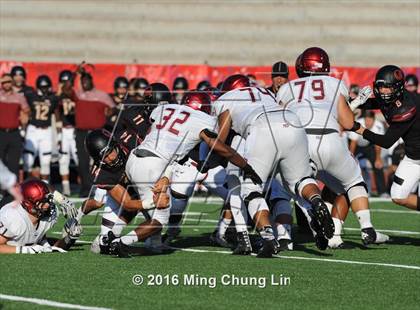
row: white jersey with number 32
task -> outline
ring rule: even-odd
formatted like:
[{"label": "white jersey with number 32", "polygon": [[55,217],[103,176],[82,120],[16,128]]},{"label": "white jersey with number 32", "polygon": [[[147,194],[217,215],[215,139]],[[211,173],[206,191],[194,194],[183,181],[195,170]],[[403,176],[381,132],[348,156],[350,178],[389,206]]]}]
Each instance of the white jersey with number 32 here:
[{"label": "white jersey with number 32", "polygon": [[276,97],[278,103],[282,106],[296,113],[300,119],[304,128],[329,128],[339,130],[339,125],[337,119],[338,112],[337,105],[339,96],[342,95],[346,98],[348,97],[348,91],[343,81],[329,76],[311,76],[290,81],[289,83],[283,85],[279,90]]},{"label": "white jersey with number 32", "polygon": [[213,117],[203,112],[195,110],[185,105],[171,104],[167,104],[156,107],[153,111],[150,117],[153,123],[148,134],[145,139],[139,147],[139,149],[145,149],[150,151],[169,161],[174,160],[178,160],[186,156],[201,140],[200,134],[205,128],[216,133],[216,119]]},{"label": "white jersey with number 32", "polygon": [[217,116],[228,110],[232,120],[232,129],[244,138],[246,138],[248,129],[252,122],[260,115],[271,108],[279,108],[274,98],[268,90],[257,87],[247,87],[230,91],[218,98],[216,102],[214,102],[212,106],[214,115]]}]

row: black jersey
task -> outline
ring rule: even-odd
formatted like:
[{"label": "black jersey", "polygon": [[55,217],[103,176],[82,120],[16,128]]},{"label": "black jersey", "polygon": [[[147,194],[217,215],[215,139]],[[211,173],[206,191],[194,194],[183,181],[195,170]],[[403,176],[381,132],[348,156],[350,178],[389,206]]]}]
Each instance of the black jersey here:
[{"label": "black jersey", "polygon": [[398,100],[392,104],[386,105],[377,99],[373,98],[368,99],[366,103],[359,108],[364,109],[380,109],[386,120],[389,126],[384,136],[375,134],[369,130],[364,130],[363,137],[373,143],[382,147],[387,148],[391,147],[399,138],[402,138],[404,142],[406,155],[410,158],[416,160],[420,160],[420,95],[408,92],[404,90],[402,101]]},{"label": "black jersey", "polygon": [[[94,184],[98,187],[106,190],[110,190],[116,186],[116,185],[120,185],[127,189],[131,197],[135,199],[139,199],[137,194],[127,177],[125,171],[125,163],[123,166],[117,169],[107,169],[107,167],[103,165],[99,167],[96,165],[92,168],[91,172]],[[118,139],[117,139],[123,152],[125,153],[127,157],[132,149],[126,144]]]},{"label": "black jersey", "polygon": [[[218,166],[223,166],[225,169],[228,163],[228,160],[224,157],[215,152],[211,152],[206,161],[205,165],[205,169],[201,171],[205,171],[209,169],[212,169]],[[199,149],[200,151],[200,144],[198,144],[187,156],[193,160],[197,162],[201,161],[200,160]],[[230,131],[227,138],[225,142],[226,145],[231,145],[233,137],[237,134],[232,130],[230,130]],[[186,159],[184,159],[180,161],[182,163],[186,161]]]},{"label": "black jersey", "polygon": [[72,99],[67,96],[63,94],[59,98],[59,102],[60,114],[62,122],[64,127],[74,127],[75,125],[75,103]]},{"label": "black jersey", "polygon": [[116,127],[115,134],[119,139],[131,149],[137,147],[143,140],[147,134],[151,124],[149,120],[148,114],[144,107],[140,105],[124,105],[123,109],[120,113],[118,123]]},{"label": "black jersey", "polygon": [[17,92],[23,94],[27,100],[28,102],[28,97],[33,96],[31,95],[36,94],[36,92],[34,88],[25,84],[19,89],[17,89]]},{"label": "black jersey", "polygon": [[55,110],[58,106],[59,101],[57,96],[53,94],[43,95],[36,93],[30,93],[27,98],[31,111],[31,117],[29,123],[37,127],[47,127],[51,126],[51,117]]}]

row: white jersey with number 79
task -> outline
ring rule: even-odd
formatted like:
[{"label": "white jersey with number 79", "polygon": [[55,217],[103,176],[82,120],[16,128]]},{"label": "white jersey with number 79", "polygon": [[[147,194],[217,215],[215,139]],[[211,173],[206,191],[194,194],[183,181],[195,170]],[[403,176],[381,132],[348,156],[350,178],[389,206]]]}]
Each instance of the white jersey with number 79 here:
[{"label": "white jersey with number 79", "polygon": [[249,127],[255,119],[266,111],[272,109],[277,109],[279,108],[272,94],[268,90],[257,87],[246,87],[229,91],[217,99],[217,101],[212,104],[212,110],[214,115],[217,116],[228,110],[232,120],[232,129],[244,138],[246,138]]},{"label": "white jersey with number 79", "polygon": [[169,161],[179,160],[186,156],[197,144],[201,142],[200,134],[205,128],[213,132],[217,132],[217,123],[215,118],[203,112],[195,110],[185,105],[173,104],[167,104],[156,107],[151,114],[150,118],[153,123],[147,136],[139,147],[139,149],[145,149],[150,151]]},{"label": "white jersey with number 79", "polygon": [[303,127],[308,128],[330,128],[339,131],[339,125],[337,119],[338,112],[337,107],[339,96],[342,95],[346,98],[348,97],[348,91],[343,81],[333,77],[321,75],[323,76],[311,76],[293,80],[282,86],[279,90],[276,97],[278,103],[282,106],[296,113],[300,119]]}]

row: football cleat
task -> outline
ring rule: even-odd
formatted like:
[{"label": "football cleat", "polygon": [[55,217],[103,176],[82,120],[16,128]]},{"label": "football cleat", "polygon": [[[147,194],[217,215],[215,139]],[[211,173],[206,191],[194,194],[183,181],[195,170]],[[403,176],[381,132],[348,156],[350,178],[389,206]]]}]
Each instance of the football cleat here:
[{"label": "football cleat", "polygon": [[365,246],[369,245],[370,244],[381,244],[386,242],[389,241],[389,236],[386,235],[376,231],[373,227],[369,228],[366,228],[361,230],[362,241]]},{"label": "football cleat", "polygon": [[250,255],[252,251],[252,249],[251,242],[249,237],[248,232],[244,231],[246,232],[238,232],[237,235],[238,244],[236,248],[233,250],[232,254],[235,255]]},{"label": "football cleat", "polygon": [[181,229],[178,227],[170,227],[166,230],[168,231],[162,236],[162,241],[165,246],[166,246],[170,245],[173,241],[177,239],[181,232]]},{"label": "football cleat", "polygon": [[331,215],[328,210],[328,208],[324,201],[320,198],[313,198],[311,204],[313,209],[312,220],[316,222],[316,225],[319,230],[317,230],[312,227],[317,233],[321,232],[326,239],[331,239],[334,235],[334,224]]},{"label": "football cleat", "polygon": [[226,248],[232,248],[232,246],[225,238],[225,236],[219,236],[218,232],[216,231],[215,231],[211,234],[210,238],[211,242],[216,245]]},{"label": "football cleat", "polygon": [[335,235],[330,239],[328,241],[328,247],[332,249],[339,249],[344,247],[344,243],[340,235]]},{"label": "football cleat", "polygon": [[318,249],[321,250],[326,250],[328,246],[328,240],[324,235],[322,229],[319,225],[317,221],[314,219],[313,218],[310,224],[311,227],[315,233],[314,235],[315,243]]},{"label": "football cleat", "polygon": [[280,239],[278,240],[279,246],[279,250],[282,251],[292,251],[293,249],[293,244],[292,240],[288,239]]},{"label": "football cleat", "polygon": [[280,246],[277,240],[275,239],[270,240],[266,239],[263,241],[263,245],[262,248],[258,251],[257,258],[272,258],[273,254],[277,254],[280,250]]}]

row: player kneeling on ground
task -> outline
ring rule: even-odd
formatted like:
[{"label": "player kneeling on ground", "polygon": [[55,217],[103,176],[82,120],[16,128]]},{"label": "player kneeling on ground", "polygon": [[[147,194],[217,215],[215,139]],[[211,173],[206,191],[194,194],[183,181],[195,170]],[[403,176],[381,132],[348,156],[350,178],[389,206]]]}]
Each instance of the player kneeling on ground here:
[{"label": "player kneeling on ground", "polygon": [[[50,190],[45,182],[36,179],[27,181],[21,184],[22,198],[22,203],[12,202],[4,206],[0,211],[0,253],[14,253],[31,254],[53,252],[53,251],[64,252],[72,246],[81,233],[81,227],[74,218],[69,218],[64,227],[63,238],[57,241],[52,245],[46,240],[46,233],[56,224],[59,214],[58,209],[54,202],[54,195]],[[68,217],[73,214],[66,213]]]}]

